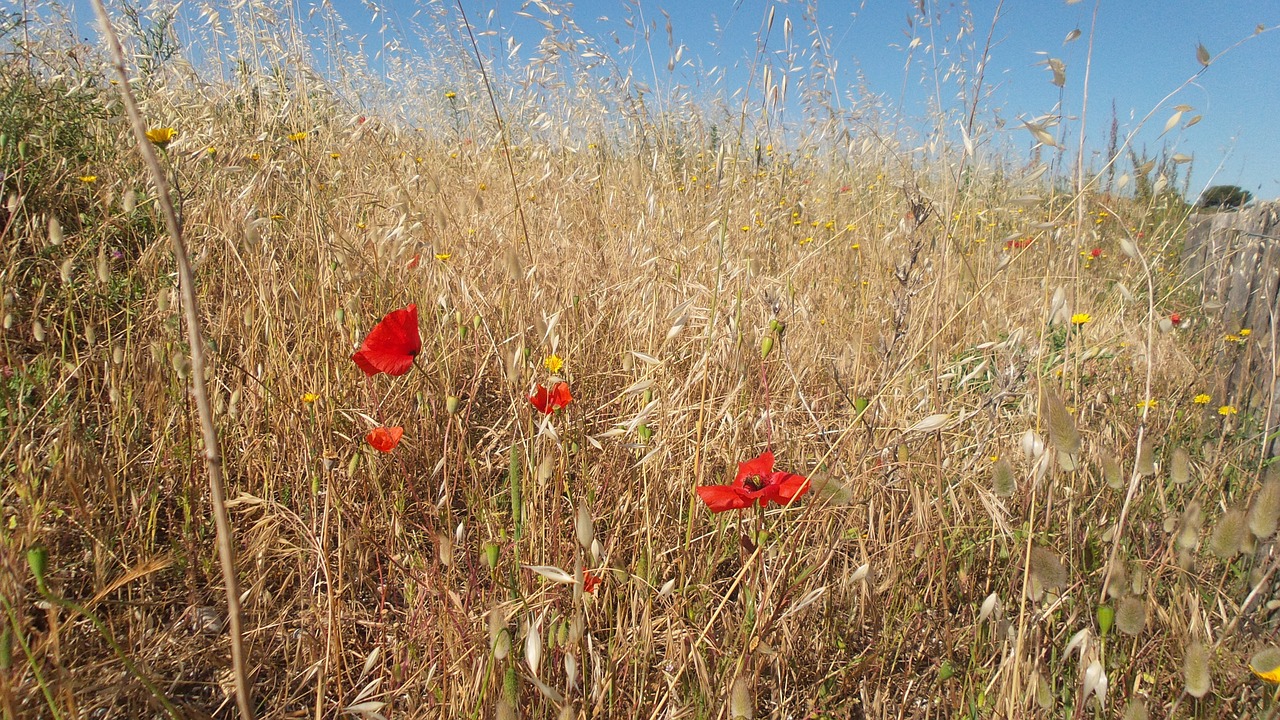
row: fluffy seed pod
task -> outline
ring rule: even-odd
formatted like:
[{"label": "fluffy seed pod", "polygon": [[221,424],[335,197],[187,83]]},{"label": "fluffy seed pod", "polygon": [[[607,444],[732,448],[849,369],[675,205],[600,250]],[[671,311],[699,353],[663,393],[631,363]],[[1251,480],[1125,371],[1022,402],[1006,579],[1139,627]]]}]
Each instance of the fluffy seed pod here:
[{"label": "fluffy seed pod", "polygon": [[1116,626],[1119,631],[1127,635],[1136,636],[1140,634],[1145,627],[1146,615],[1145,601],[1137,597],[1129,596],[1121,600],[1116,615]]},{"label": "fluffy seed pod", "polygon": [[1190,467],[1190,460],[1189,455],[1185,449],[1177,446],[1171,454],[1169,466],[1170,478],[1172,482],[1178,485],[1183,485],[1189,482],[1191,478]]},{"label": "fluffy seed pod", "polygon": [[1062,400],[1055,393],[1046,390],[1042,400],[1042,419],[1047,426],[1051,442],[1060,455],[1075,456],[1080,452],[1081,438],[1078,432],[1074,421]]},{"label": "fluffy seed pod", "polygon": [[1219,520],[1212,531],[1209,545],[1212,552],[1217,556],[1225,560],[1230,560],[1240,551],[1245,537],[1247,521],[1245,511],[1238,509],[1230,509]]},{"label": "fluffy seed pod", "polygon": [[495,604],[491,608],[488,615],[488,627],[491,650],[495,659],[501,661],[509,654],[511,647],[511,639],[510,632],[507,626],[505,616],[499,606]]},{"label": "fluffy seed pod", "polygon": [[1029,562],[1032,584],[1032,598],[1038,600],[1043,597],[1045,591],[1051,591],[1067,585],[1067,572],[1057,554],[1047,548],[1038,546],[1032,548]]},{"label": "fluffy seed pod", "polygon": [[1193,697],[1202,698],[1210,691],[1211,679],[1209,664],[1210,658],[1208,649],[1201,642],[1197,641],[1192,643],[1186,648],[1183,667],[1184,685],[1186,692]]},{"label": "fluffy seed pod", "polygon": [[1280,475],[1269,472],[1262,486],[1254,498],[1249,512],[1248,523],[1250,531],[1259,539],[1265,539],[1270,537],[1275,533],[1280,522]]},{"label": "fluffy seed pod", "polygon": [[1149,477],[1155,474],[1155,465],[1154,452],[1149,438],[1143,440],[1137,451],[1136,469],[1139,474],[1145,477]]},{"label": "fluffy seed pod", "polygon": [[992,466],[992,492],[998,496],[1006,498],[1012,496],[1017,490],[1016,480],[1012,466],[1006,459],[1002,458]]},{"label": "fluffy seed pod", "polygon": [[1130,700],[1124,711],[1123,720],[1148,720],[1149,715],[1145,701],[1138,698]]},{"label": "fluffy seed pod", "polygon": [[755,708],[749,681],[746,676],[740,676],[734,681],[730,695],[730,715],[733,720],[755,720]]},{"label": "fluffy seed pod", "polygon": [[1203,525],[1203,511],[1200,502],[1192,500],[1184,511],[1179,524],[1178,534],[1176,542],[1179,548],[1185,550],[1193,550],[1198,543],[1200,531]]}]

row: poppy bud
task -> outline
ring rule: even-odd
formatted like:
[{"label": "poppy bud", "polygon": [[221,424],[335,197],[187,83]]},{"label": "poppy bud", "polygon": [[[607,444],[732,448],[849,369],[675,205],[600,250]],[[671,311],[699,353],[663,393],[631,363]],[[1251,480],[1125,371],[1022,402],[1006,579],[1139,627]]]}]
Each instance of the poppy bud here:
[{"label": "poppy bud", "polygon": [[762,360],[766,359],[773,349],[774,339],[771,335],[767,335],[762,339],[761,348],[761,356]]},{"label": "poppy bud", "polygon": [[43,592],[45,588],[45,575],[48,559],[47,552],[42,546],[35,546],[28,550],[27,555],[28,564],[36,581],[37,588]]},{"label": "poppy bud", "polygon": [[484,559],[491,570],[495,569],[498,563],[500,550],[497,544],[490,542],[486,542],[482,548]]},{"label": "poppy bud", "polygon": [[446,398],[446,410],[448,414],[453,415],[457,413],[459,408],[459,397],[452,395],[448,395]]},{"label": "poppy bud", "polygon": [[1099,636],[1105,638],[1109,632],[1113,624],[1115,617],[1115,611],[1110,605],[1100,605],[1097,610],[1097,619],[1099,627]]}]

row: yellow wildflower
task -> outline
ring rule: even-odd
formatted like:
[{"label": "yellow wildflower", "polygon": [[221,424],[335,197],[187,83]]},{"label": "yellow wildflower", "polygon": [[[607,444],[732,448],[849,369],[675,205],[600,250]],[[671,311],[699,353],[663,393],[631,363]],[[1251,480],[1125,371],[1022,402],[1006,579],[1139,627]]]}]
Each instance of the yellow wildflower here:
[{"label": "yellow wildflower", "polygon": [[1234,406],[1230,405],[1224,405],[1219,407],[1218,414],[1224,416],[1224,417],[1236,414],[1239,412]]},{"label": "yellow wildflower", "polygon": [[91,184],[97,181],[97,175],[85,175],[78,177],[80,181],[85,184]]},{"label": "yellow wildflower", "polygon": [[333,159],[338,159],[341,157],[340,153],[336,152],[331,152],[330,154],[330,158]]},{"label": "yellow wildflower", "polygon": [[1071,316],[1070,320],[1072,325],[1079,326],[1089,323],[1092,319],[1090,315],[1086,313],[1076,313]]},{"label": "yellow wildflower", "polygon": [[1193,403],[1200,405],[1207,405],[1211,399],[1209,395],[1202,393],[1197,395],[1193,399]]},{"label": "yellow wildflower", "polygon": [[453,100],[458,96],[455,91],[450,90],[445,92],[446,99]]},{"label": "yellow wildflower", "polygon": [[451,253],[436,253],[435,256],[436,259],[441,262],[447,262],[451,257]]},{"label": "yellow wildflower", "polygon": [[1251,333],[1251,329],[1247,328],[1242,328],[1238,333],[1241,338],[1248,337]]},{"label": "yellow wildflower", "polygon": [[256,162],[260,160],[261,158],[260,154],[255,152],[255,153],[250,154],[249,159],[252,161]]},{"label": "yellow wildflower", "polygon": [[302,395],[302,401],[307,404],[312,404],[316,402],[319,398],[317,394],[309,392]]},{"label": "yellow wildflower", "polygon": [[146,130],[145,136],[148,140],[159,147],[164,148],[173,140],[177,133],[175,129],[171,127],[159,127]]},{"label": "yellow wildflower", "polygon": [[564,362],[558,355],[552,354],[544,359],[543,365],[550,373],[558,373],[563,368]]},{"label": "yellow wildflower", "polygon": [[307,131],[298,131],[292,133],[287,136],[287,139],[292,142],[300,142],[304,141],[307,137]]},{"label": "yellow wildflower", "polygon": [[1154,399],[1149,399],[1137,403],[1136,408],[1140,410],[1143,409],[1155,408],[1158,404],[1158,400]]}]

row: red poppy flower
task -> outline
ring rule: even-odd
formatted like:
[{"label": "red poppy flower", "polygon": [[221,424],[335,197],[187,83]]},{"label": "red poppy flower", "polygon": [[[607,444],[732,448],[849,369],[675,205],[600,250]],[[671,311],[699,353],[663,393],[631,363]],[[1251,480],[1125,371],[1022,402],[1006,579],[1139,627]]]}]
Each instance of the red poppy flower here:
[{"label": "red poppy flower", "polygon": [[1174,313],[1170,315],[1170,320],[1173,325],[1176,326],[1180,325],[1182,318],[1178,313]]},{"label": "red poppy flower", "polygon": [[407,262],[406,269],[414,269],[418,267],[420,262],[421,255],[420,253],[414,255],[411,260]]},{"label": "red poppy flower", "polygon": [[602,578],[596,576],[587,570],[584,574],[583,584],[584,586],[584,592],[589,594],[594,592],[595,588],[602,583]]},{"label": "red poppy flower", "polygon": [[717,513],[733,509],[745,509],[758,501],[762,507],[771,501],[780,505],[788,505],[809,490],[809,481],[803,476],[773,470],[774,457],[771,451],[766,451],[760,456],[739,464],[739,469],[733,484],[724,486],[700,486],[696,490],[710,510]]},{"label": "red poppy flower", "polygon": [[399,443],[402,438],[404,432],[403,428],[399,426],[393,427],[377,427],[370,431],[366,436],[367,442],[374,448],[383,453],[390,453]]},{"label": "red poppy flower", "polygon": [[352,360],[369,376],[384,372],[392,376],[404,375],[412,366],[414,359],[421,349],[416,305],[411,304],[406,307],[389,313],[368,333],[357,352],[352,356]]},{"label": "red poppy flower", "polygon": [[531,403],[540,413],[549,414],[568,405],[573,399],[567,382],[557,382],[550,390],[542,385],[536,385],[534,392],[528,397]]},{"label": "red poppy flower", "polygon": [[1096,248],[1091,249],[1090,254],[1091,258],[1096,259],[1102,256],[1102,248]]}]

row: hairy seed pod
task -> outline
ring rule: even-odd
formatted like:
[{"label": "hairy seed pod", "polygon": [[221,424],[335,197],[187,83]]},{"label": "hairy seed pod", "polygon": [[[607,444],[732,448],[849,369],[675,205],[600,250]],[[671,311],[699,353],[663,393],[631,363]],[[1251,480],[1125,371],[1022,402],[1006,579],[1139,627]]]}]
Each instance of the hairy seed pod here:
[{"label": "hairy seed pod", "polygon": [[1062,400],[1054,392],[1045,390],[1042,401],[1042,418],[1048,429],[1050,440],[1059,453],[1071,456],[1078,455],[1081,444],[1081,438],[1076,428],[1075,422]]},{"label": "hairy seed pod", "polygon": [[1209,546],[1212,552],[1221,559],[1229,560],[1235,557],[1240,551],[1246,534],[1247,524],[1246,513],[1240,509],[1229,509],[1219,520],[1211,533]]},{"label": "hairy seed pod", "polygon": [[1013,469],[1007,459],[1001,458],[992,466],[992,491],[998,496],[1004,498],[1010,497],[1017,491],[1017,484]]},{"label": "hairy seed pod", "polygon": [[1269,470],[1262,486],[1253,499],[1249,512],[1249,529],[1258,539],[1267,539],[1275,533],[1280,522],[1280,475]]},{"label": "hairy seed pod", "polygon": [[1145,627],[1146,615],[1145,603],[1140,597],[1130,596],[1121,600],[1116,615],[1116,626],[1122,633],[1132,636],[1138,636]]},{"label": "hairy seed pod", "polygon": [[1211,684],[1211,678],[1209,665],[1210,657],[1208,649],[1198,640],[1188,645],[1185,651],[1183,668],[1184,686],[1187,693],[1195,698],[1202,698],[1209,692]]}]

